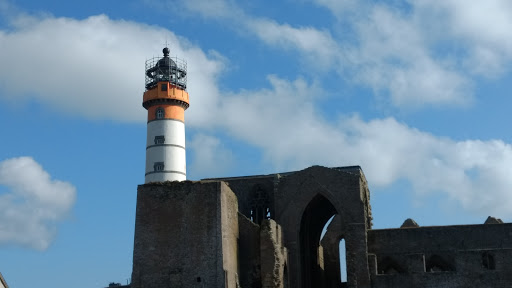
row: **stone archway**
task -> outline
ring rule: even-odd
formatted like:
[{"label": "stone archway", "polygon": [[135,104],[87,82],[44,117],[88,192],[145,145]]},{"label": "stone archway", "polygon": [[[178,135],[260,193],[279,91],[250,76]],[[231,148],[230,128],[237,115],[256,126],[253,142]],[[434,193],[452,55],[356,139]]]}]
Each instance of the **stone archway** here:
[{"label": "stone archway", "polygon": [[319,254],[320,238],[323,228],[326,223],[333,215],[337,213],[335,208],[325,197],[318,193],[310,202],[305,209],[301,219],[300,236],[301,261],[302,287],[324,287],[324,276],[323,257]]},{"label": "stone archway", "polygon": [[324,287],[323,268],[318,265],[320,235],[325,224],[334,213],[340,215],[341,221],[338,225],[342,226],[345,232],[347,263],[351,263],[350,268],[347,267],[348,287],[370,288],[370,282],[367,257],[366,235],[367,228],[371,227],[371,211],[368,205],[368,193],[365,179],[359,167],[350,167],[342,171],[335,169],[315,166],[280,178],[275,193],[275,214],[276,220],[282,227],[284,244],[288,252],[288,267],[290,287],[299,288]]}]

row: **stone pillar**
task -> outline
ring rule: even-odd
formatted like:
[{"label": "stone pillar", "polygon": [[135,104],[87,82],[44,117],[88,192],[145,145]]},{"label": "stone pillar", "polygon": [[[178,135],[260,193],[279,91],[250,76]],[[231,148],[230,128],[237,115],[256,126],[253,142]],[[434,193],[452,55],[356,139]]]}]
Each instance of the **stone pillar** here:
[{"label": "stone pillar", "polygon": [[263,288],[283,288],[285,283],[284,274],[284,268],[286,263],[287,255],[286,249],[283,245],[282,238],[282,231],[280,226],[273,220],[269,219],[266,219],[262,221],[260,228],[260,247],[261,269],[261,279]]},{"label": "stone pillar", "polygon": [[330,242],[332,241],[322,241],[322,245],[324,245],[324,260],[325,282],[325,287],[330,288],[339,287],[341,280],[340,274],[339,241]]},{"label": "stone pillar", "polygon": [[348,225],[346,241],[346,251],[348,287],[351,288],[370,288],[371,286],[368,264],[367,242],[366,227],[365,223],[353,223]]}]

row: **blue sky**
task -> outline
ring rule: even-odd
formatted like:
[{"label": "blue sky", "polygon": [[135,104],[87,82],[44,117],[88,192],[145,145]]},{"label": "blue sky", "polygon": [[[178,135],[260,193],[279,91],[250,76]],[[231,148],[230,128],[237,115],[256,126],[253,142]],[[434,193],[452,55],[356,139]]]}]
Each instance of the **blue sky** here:
[{"label": "blue sky", "polygon": [[144,182],[145,112],[141,105],[144,88],[144,60],[159,55],[167,40],[172,54],[188,61],[188,90],[192,104],[186,112],[188,179],[261,174],[304,169],[312,165],[337,166],[361,165],[369,182],[375,228],[399,227],[406,218],[413,218],[421,225],[437,225],[483,223],[489,214],[509,222],[512,217],[512,138],[509,127],[511,122],[512,4],[508,1],[399,1],[304,0],[262,1],[198,0],[58,1],[0,0],[0,270],[11,287],[105,287],[112,281],[125,283],[131,273],[136,187]]}]

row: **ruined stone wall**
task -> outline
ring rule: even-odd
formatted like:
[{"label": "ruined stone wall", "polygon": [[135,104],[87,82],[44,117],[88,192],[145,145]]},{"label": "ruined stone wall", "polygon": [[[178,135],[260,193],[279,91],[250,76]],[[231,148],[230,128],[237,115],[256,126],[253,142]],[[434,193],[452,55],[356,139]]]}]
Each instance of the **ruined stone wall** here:
[{"label": "ruined stone wall", "polygon": [[221,182],[207,183],[186,181],[182,182],[167,182],[160,184],[145,184],[138,187],[133,261],[132,288],[197,287],[225,287],[226,276],[231,288],[236,280],[237,268],[236,259],[237,255],[238,217],[236,213],[236,198],[227,185]]},{"label": "ruined stone wall", "polygon": [[392,287],[448,287],[452,288],[463,287],[509,287],[512,282],[512,275],[510,271],[512,264],[512,224],[493,224],[489,225],[471,225],[372,230],[368,231],[368,244],[369,262],[373,287],[377,288]]},{"label": "ruined stone wall", "polygon": [[440,251],[447,250],[465,250],[489,248],[512,248],[512,223],[505,224],[460,225],[446,226],[437,226],[413,228],[381,229],[368,230],[368,245],[369,253],[389,253],[393,254],[405,251],[410,252]]},{"label": "ruined stone wall", "polygon": [[241,177],[206,179],[203,181],[223,181],[227,183],[236,196],[238,201],[238,211],[248,218],[252,217],[250,213],[254,199],[256,190],[261,189],[267,194],[269,202],[269,207],[271,210],[271,214],[274,214],[274,175],[263,175],[261,176]]},{"label": "ruined stone wall", "polygon": [[[377,288],[399,287],[432,288],[494,287],[499,288],[512,287],[512,224],[469,225],[370,230],[372,218],[368,185],[360,167],[329,168],[314,166],[298,172],[246,177],[209,179],[199,182],[169,182],[140,185],[138,189],[133,261],[132,288],[203,287],[237,288],[288,287],[298,288],[321,287]],[[266,191],[272,220],[264,219],[259,225],[250,220],[256,189]],[[345,239],[347,270],[347,283],[340,284],[338,241]],[[323,224],[336,213],[322,242],[323,248],[316,249]]]},{"label": "ruined stone wall", "polygon": [[287,260],[287,249],[283,246],[282,233],[282,228],[273,220],[269,219],[263,221],[260,227],[260,242],[261,276],[262,288],[279,288],[288,287],[288,278],[287,280],[284,273]]},{"label": "ruined stone wall", "polygon": [[[240,287],[239,282],[239,269],[238,265],[239,249],[239,237],[238,210],[237,199],[235,195],[224,182],[219,182],[221,189],[219,206],[221,217],[221,221],[220,221],[222,236],[222,258],[225,277],[224,281],[218,278],[217,287],[222,287],[225,281],[225,287],[232,288]],[[189,249],[195,249],[192,245]]]},{"label": "ruined stone wall", "polygon": [[240,285],[244,288],[261,288],[261,272],[260,249],[260,227],[242,214],[238,212],[239,234],[239,256],[240,278]]}]

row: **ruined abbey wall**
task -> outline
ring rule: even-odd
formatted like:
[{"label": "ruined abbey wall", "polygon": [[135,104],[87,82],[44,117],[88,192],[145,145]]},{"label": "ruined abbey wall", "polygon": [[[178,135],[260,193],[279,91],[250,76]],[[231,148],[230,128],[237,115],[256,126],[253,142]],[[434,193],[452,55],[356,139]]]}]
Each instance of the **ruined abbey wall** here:
[{"label": "ruined abbey wall", "polygon": [[[479,225],[440,226],[411,228],[368,230],[368,250],[372,274],[372,287],[510,287],[512,283],[512,275],[509,271],[512,267],[512,224],[485,224]],[[406,285],[401,283],[412,283]]]},{"label": "ruined abbey wall", "polygon": [[[332,288],[337,287],[360,288],[413,288],[512,287],[512,224],[503,224],[495,219],[489,222],[497,224],[425,227],[419,227],[410,219],[400,229],[372,229],[372,217],[368,185],[360,167],[329,168],[314,166],[301,171],[257,176],[210,179],[200,181],[169,182],[140,185],[138,191],[132,279],[132,288],[188,287],[269,288]],[[345,240],[347,271],[347,279],[341,279],[339,242]],[[320,242],[325,223],[333,216],[332,220]]]}]

